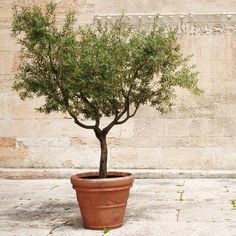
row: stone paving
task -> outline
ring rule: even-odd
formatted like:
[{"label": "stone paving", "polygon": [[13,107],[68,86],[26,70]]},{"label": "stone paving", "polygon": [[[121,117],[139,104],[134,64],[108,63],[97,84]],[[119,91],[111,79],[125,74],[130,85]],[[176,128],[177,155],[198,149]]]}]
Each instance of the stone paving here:
[{"label": "stone paving", "polygon": [[[154,236],[158,235],[165,236],[173,235],[190,236],[236,236],[236,179],[136,179],[130,195],[123,227],[109,231],[106,235],[111,236]],[[105,232],[84,229],[79,209],[78,209],[75,197],[75,193],[71,186],[69,180],[61,179],[50,180],[45,178],[44,180],[0,180],[0,236],[68,236],[103,236]]]}]

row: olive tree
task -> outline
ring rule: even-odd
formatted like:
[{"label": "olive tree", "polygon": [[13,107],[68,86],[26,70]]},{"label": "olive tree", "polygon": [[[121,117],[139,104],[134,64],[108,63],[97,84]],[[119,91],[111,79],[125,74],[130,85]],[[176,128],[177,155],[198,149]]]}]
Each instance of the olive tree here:
[{"label": "olive tree", "polygon": [[[75,27],[76,20],[74,12],[69,12],[66,16],[64,23],[60,26],[56,23],[55,4],[49,3],[44,8],[37,6],[14,7],[13,12],[12,35],[21,46],[20,55],[20,63],[13,87],[19,94],[22,99],[37,97],[45,97],[45,103],[36,110],[40,112],[49,113],[54,111],[68,113],[76,124],[83,128],[93,130],[97,138],[100,142],[101,150],[99,177],[103,178],[107,177],[107,158],[108,152],[106,138],[110,130],[115,126],[123,124],[136,114],[141,105],[145,104],[156,108],[158,112],[165,113],[171,110],[176,86],[188,89],[194,94],[198,94],[202,91],[197,87],[197,72],[189,62],[190,58],[182,55],[175,30],[168,32],[155,21],[148,29],[134,28],[124,23],[122,17],[112,23]],[[104,117],[110,117],[110,122],[105,127],[101,127],[100,121]],[[89,120],[94,123],[89,124],[84,120]]]}]

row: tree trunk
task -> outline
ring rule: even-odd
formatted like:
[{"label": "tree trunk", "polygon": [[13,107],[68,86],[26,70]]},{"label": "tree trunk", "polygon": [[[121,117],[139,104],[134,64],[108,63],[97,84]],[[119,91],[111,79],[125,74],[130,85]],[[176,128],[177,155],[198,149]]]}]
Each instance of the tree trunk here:
[{"label": "tree trunk", "polygon": [[99,138],[101,150],[100,162],[99,173],[99,178],[106,178],[107,176],[107,158],[108,152],[107,148],[106,135],[102,134]]}]

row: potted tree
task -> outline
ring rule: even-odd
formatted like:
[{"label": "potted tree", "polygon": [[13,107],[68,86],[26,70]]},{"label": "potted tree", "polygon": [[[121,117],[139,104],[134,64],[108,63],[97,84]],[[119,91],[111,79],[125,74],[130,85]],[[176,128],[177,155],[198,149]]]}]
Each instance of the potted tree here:
[{"label": "potted tree", "polygon": [[[13,88],[17,91],[22,99],[37,97],[45,97],[44,105],[36,109],[40,112],[49,113],[54,111],[68,113],[77,125],[86,129],[93,130],[100,143],[101,151],[99,172],[78,174],[71,177],[72,186],[77,192],[77,197],[80,207],[85,227],[95,229],[101,229],[105,227],[114,228],[122,225],[127,200],[134,178],[130,173],[114,172],[107,172],[107,157],[108,153],[106,138],[109,132],[113,127],[124,123],[135,115],[141,105],[145,104],[155,107],[159,112],[164,113],[170,111],[175,93],[174,87],[178,86],[190,90],[194,95],[201,92],[197,85],[197,72],[188,64],[190,57],[184,57],[181,53],[176,34],[173,30],[168,32],[155,21],[147,31],[141,28],[135,29],[123,23],[122,17],[109,24],[99,24],[95,26],[85,26],[75,29],[76,16],[72,13],[68,13],[62,27],[57,27],[55,12],[56,5],[50,2],[43,10],[40,6],[14,8],[12,29],[13,35],[21,46],[20,55],[20,63]],[[110,117],[110,121],[104,128],[100,125],[102,117]],[[88,119],[90,123],[83,121]]]}]

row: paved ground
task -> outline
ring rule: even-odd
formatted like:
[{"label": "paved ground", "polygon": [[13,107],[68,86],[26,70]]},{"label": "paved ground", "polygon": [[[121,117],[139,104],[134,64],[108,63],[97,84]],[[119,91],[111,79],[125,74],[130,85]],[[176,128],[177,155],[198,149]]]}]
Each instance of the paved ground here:
[{"label": "paved ground", "polygon": [[[157,179],[143,179],[141,180],[135,180],[135,184],[131,192],[123,227],[108,232],[105,236],[167,236],[171,235],[180,236],[236,236],[236,179],[177,179],[173,180]],[[67,236],[102,236],[103,232],[84,229],[78,207],[75,198],[75,194],[68,180],[0,180],[0,236],[16,235],[29,236],[55,236],[60,235]]]}]

